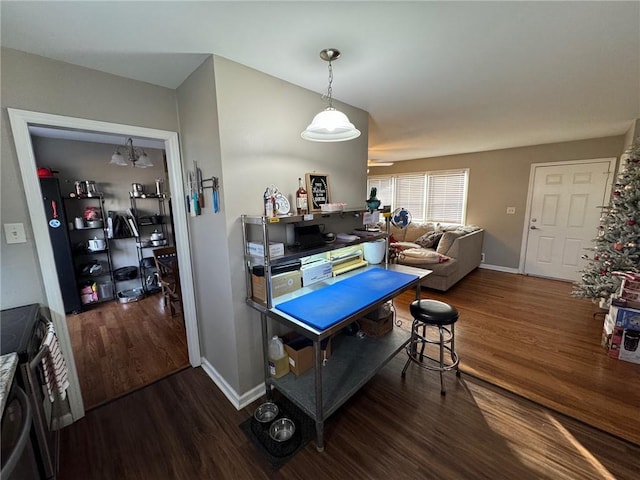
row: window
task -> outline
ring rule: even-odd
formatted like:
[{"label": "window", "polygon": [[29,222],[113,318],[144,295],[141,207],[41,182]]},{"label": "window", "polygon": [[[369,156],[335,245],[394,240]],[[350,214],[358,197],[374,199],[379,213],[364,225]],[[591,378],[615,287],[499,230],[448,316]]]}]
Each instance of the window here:
[{"label": "window", "polygon": [[466,220],[466,206],[468,179],[468,169],[462,170],[439,171],[419,173],[373,176],[368,177],[367,191],[370,192],[371,187],[377,187],[377,197],[383,205],[391,205],[392,211],[398,208],[404,208],[411,212],[414,222],[433,222],[457,224],[464,224]]}]

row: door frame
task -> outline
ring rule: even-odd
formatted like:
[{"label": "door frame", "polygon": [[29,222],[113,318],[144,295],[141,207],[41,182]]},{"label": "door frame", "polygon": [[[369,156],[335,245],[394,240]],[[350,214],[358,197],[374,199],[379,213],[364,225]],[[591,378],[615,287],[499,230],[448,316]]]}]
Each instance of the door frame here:
[{"label": "door frame", "polygon": [[[74,421],[84,416],[84,407],[66,320],[64,306],[58,280],[51,241],[47,229],[47,222],[41,195],[29,125],[48,126],[127,136],[137,136],[164,141],[170,189],[174,198],[179,199],[185,198],[182,165],[177,132],[43,113],[31,111],[7,108],[9,116],[30,219],[45,293],[52,320],[55,327],[63,354],[67,360],[70,384],[68,392],[71,414]],[[196,311],[195,292],[193,286],[193,273],[189,245],[189,234],[186,210],[180,207],[182,202],[177,201],[173,213],[177,255],[180,266],[180,278],[182,287],[183,311],[190,364],[194,367],[201,365],[201,358]]]},{"label": "door frame", "polygon": [[[610,195],[613,185],[613,181],[616,175],[616,167],[617,157],[609,157],[607,158],[602,158],[579,160],[560,161],[533,163],[531,164],[526,206],[524,220],[522,240],[520,253],[519,274],[525,274],[526,252],[528,242],[531,211],[531,204],[533,200],[533,192],[535,176],[535,169],[541,167],[562,166],[584,164],[605,162],[609,162],[609,175],[607,187],[604,193],[606,198],[603,198],[603,206],[608,194]],[[594,238],[596,233],[594,230]]]}]

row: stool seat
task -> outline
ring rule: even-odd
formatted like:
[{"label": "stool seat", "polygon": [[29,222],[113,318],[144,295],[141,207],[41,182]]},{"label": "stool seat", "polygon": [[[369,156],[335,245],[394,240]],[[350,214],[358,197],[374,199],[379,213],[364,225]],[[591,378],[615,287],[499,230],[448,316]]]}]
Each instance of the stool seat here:
[{"label": "stool seat", "polygon": [[456,308],[446,303],[435,300],[423,299],[421,300],[416,300],[410,304],[410,312],[414,319],[433,325],[450,325],[454,323],[458,320],[459,314]]}]

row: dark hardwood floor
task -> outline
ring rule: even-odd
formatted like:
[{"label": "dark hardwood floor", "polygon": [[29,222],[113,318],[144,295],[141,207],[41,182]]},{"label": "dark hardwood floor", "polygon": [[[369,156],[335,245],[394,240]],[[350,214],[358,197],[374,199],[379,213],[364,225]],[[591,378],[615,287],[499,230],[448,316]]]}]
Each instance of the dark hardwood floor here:
[{"label": "dark hardwood floor", "polygon": [[125,304],[108,302],[76,315],[70,315],[66,317],[81,388],[85,409],[91,409],[189,366],[185,327],[181,312],[172,318],[168,308],[164,308],[161,294],[155,294],[136,302]]},{"label": "dark hardwood floor", "polygon": [[457,380],[454,374],[447,377],[447,396],[441,397],[437,377],[419,369],[410,369],[404,381],[399,377],[405,357],[397,356],[326,422],[326,451],[318,453],[312,440],[280,469],[275,469],[244,435],[239,425],[251,415],[258,402],[240,411],[234,408],[200,368],[189,368],[92,411],[83,419],[62,431],[61,470],[59,480],[191,479],[324,479],[520,479],[578,480],[599,479],[631,480],[637,478],[637,460],[640,456],[640,448],[467,375]]},{"label": "dark hardwood floor", "polygon": [[[455,305],[461,313],[456,332],[463,374],[459,380],[452,373],[446,376],[447,396],[440,396],[438,374],[410,366],[405,381],[399,376],[406,357],[401,353],[326,422],[326,451],[318,454],[312,441],[279,469],[273,468],[239,428],[260,402],[238,412],[201,369],[188,368],[89,412],[85,418],[61,431],[61,480],[90,479],[389,479],[636,479],[638,470],[638,377],[640,365],[608,359],[598,344],[603,319],[591,317],[595,307],[590,302],[569,297],[567,283],[478,269],[445,294],[425,290],[422,297],[439,298]],[[402,328],[409,328],[406,311],[411,292],[395,301],[400,317],[405,319]],[[513,390],[517,395],[484,381],[480,377]]]},{"label": "dark hardwood floor", "polygon": [[[600,311],[590,300],[570,297],[572,285],[566,282],[478,269],[445,293],[424,289],[421,297],[441,300],[456,306],[461,314],[456,326],[456,346],[461,358],[461,370],[593,426],[640,445],[640,365],[609,358],[600,344],[603,322],[601,314],[594,318],[593,313]],[[406,292],[395,301],[399,317],[404,319],[402,328],[410,329],[411,321],[408,306],[415,296],[413,292]]]}]

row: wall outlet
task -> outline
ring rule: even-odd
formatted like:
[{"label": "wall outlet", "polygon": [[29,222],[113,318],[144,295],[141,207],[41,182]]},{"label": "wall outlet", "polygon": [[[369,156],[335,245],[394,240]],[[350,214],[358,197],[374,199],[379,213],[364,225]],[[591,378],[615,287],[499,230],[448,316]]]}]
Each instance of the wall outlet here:
[{"label": "wall outlet", "polygon": [[4,226],[5,232],[5,236],[7,244],[26,243],[26,238],[24,226],[22,223],[5,223]]},{"label": "wall outlet", "polygon": [[510,215],[514,215],[516,211],[516,208],[514,207],[507,207],[506,213]]},{"label": "wall outlet", "polygon": [[483,251],[481,254],[481,263],[484,263],[485,261],[485,254]]}]

